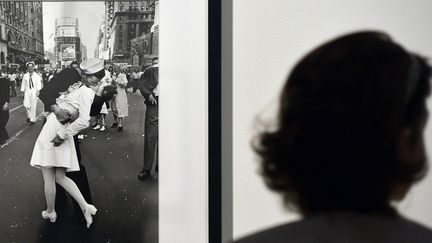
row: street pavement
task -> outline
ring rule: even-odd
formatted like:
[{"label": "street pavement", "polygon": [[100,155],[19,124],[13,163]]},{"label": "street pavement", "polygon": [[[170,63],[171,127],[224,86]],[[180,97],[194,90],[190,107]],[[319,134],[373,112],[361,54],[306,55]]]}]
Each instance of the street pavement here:
[{"label": "street pavement", "polygon": [[[158,243],[158,180],[156,175],[145,181],[138,181],[137,176],[142,167],[144,132],[143,134],[145,107],[142,96],[138,94],[128,94],[129,108],[129,117],[126,118],[123,132],[119,133],[116,129],[109,128],[112,123],[112,113],[108,115],[106,132],[95,131],[89,128],[83,131],[85,138],[80,145],[82,156],[82,162],[86,167],[94,204],[98,209],[94,222],[90,229],[86,229],[84,222],[77,222],[73,216],[72,202],[65,211],[57,212],[58,216],[56,224],[41,218],[41,211],[46,209],[41,171],[29,165],[34,143],[42,127],[42,118],[34,126],[26,125],[26,115],[25,110],[22,106],[22,96],[11,98],[10,111],[10,117],[7,127],[10,138],[8,142],[0,148],[0,242],[37,243],[53,242],[66,243],[73,242],[136,243],[140,242],[153,243]],[[42,111],[42,103],[39,102],[38,114]]]}]

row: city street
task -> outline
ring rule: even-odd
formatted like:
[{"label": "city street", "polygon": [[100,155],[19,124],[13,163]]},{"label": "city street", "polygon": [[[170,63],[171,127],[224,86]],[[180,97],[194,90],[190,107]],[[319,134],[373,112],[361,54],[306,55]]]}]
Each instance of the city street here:
[{"label": "city street", "polygon": [[[95,131],[90,128],[83,131],[85,138],[80,145],[82,156],[82,162],[86,167],[94,203],[98,210],[91,228],[87,229],[84,223],[77,223],[72,214],[73,209],[70,201],[68,210],[57,212],[58,216],[56,224],[41,218],[41,211],[46,209],[43,187],[42,173],[39,169],[33,168],[29,164],[34,143],[42,127],[42,119],[39,118],[36,124],[32,126],[26,124],[26,113],[22,103],[23,96],[11,97],[10,110],[10,117],[7,127],[10,138],[8,142],[0,148],[0,209],[2,217],[0,221],[0,242],[30,243],[35,242],[60,242],[64,243],[73,242],[142,242],[153,243],[158,242],[158,180],[156,175],[145,181],[138,180],[137,176],[142,167],[144,134],[144,121],[145,107],[143,103],[143,97],[139,94],[128,94],[129,110],[129,117],[125,118],[124,131],[120,132],[110,127],[113,119],[111,111],[107,118],[107,128],[105,132]],[[38,115],[42,110],[42,103],[39,102]]]}]

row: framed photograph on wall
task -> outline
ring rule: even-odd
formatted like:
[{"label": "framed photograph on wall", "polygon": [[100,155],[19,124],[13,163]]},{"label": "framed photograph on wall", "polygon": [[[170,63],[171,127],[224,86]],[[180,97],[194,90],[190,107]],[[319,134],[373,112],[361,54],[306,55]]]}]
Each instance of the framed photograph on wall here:
[{"label": "framed photograph on wall", "polygon": [[220,225],[219,211],[222,204],[211,200],[217,200],[221,175],[216,172],[216,177],[208,176],[211,169],[220,170],[220,112],[209,113],[220,109],[220,26],[220,5],[204,1],[145,0],[139,1],[0,1],[0,76],[2,109],[0,115],[0,192],[1,204],[0,242],[144,242],[159,243],[186,242],[209,242],[220,233],[220,227],[211,231],[211,225]]}]

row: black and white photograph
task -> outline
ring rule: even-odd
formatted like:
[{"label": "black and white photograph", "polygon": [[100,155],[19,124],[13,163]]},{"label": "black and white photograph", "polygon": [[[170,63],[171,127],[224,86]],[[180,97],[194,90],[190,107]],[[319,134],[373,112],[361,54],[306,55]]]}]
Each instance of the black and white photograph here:
[{"label": "black and white photograph", "polygon": [[0,242],[159,242],[159,175],[159,4],[158,0],[137,1],[50,2],[34,1],[0,1],[0,209]]}]

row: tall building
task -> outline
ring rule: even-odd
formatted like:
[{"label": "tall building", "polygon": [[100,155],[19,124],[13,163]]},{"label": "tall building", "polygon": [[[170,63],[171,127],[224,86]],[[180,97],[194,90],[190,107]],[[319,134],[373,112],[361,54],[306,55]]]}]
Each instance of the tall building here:
[{"label": "tall building", "polygon": [[81,61],[83,61],[87,60],[87,50],[86,46],[82,43],[81,44]]},{"label": "tall building", "polygon": [[109,55],[114,63],[125,63],[132,64],[131,49],[131,40],[146,34],[149,33],[154,22],[155,8],[154,0],[146,0],[144,1],[133,1],[125,2],[127,1],[115,2],[105,2],[106,10],[106,43],[109,48]]},{"label": "tall building", "polygon": [[152,58],[158,57],[159,41],[159,1],[157,0],[152,3],[151,8],[154,4],[155,11],[154,22],[151,28],[149,33],[146,33],[139,37],[131,39],[130,44],[131,42],[131,49],[130,54],[132,61],[131,65],[136,67],[134,69],[140,70],[142,66],[148,66],[152,65]]},{"label": "tall building", "polygon": [[55,27],[55,54],[57,58],[57,63],[62,66],[69,62],[73,61],[82,62],[82,52],[81,44],[78,19],[74,17],[63,17],[56,19]]},{"label": "tall building", "polygon": [[34,61],[37,63],[43,63],[44,59],[43,26],[42,2],[40,1],[31,2],[17,1],[0,1],[0,64],[2,68],[8,67],[11,68],[25,68],[25,63],[29,61]]},{"label": "tall building", "polygon": [[107,43],[108,38],[106,32],[105,24],[104,23],[100,25],[96,43],[95,52],[94,56],[95,58],[107,60],[110,59],[109,52],[109,47]]}]

